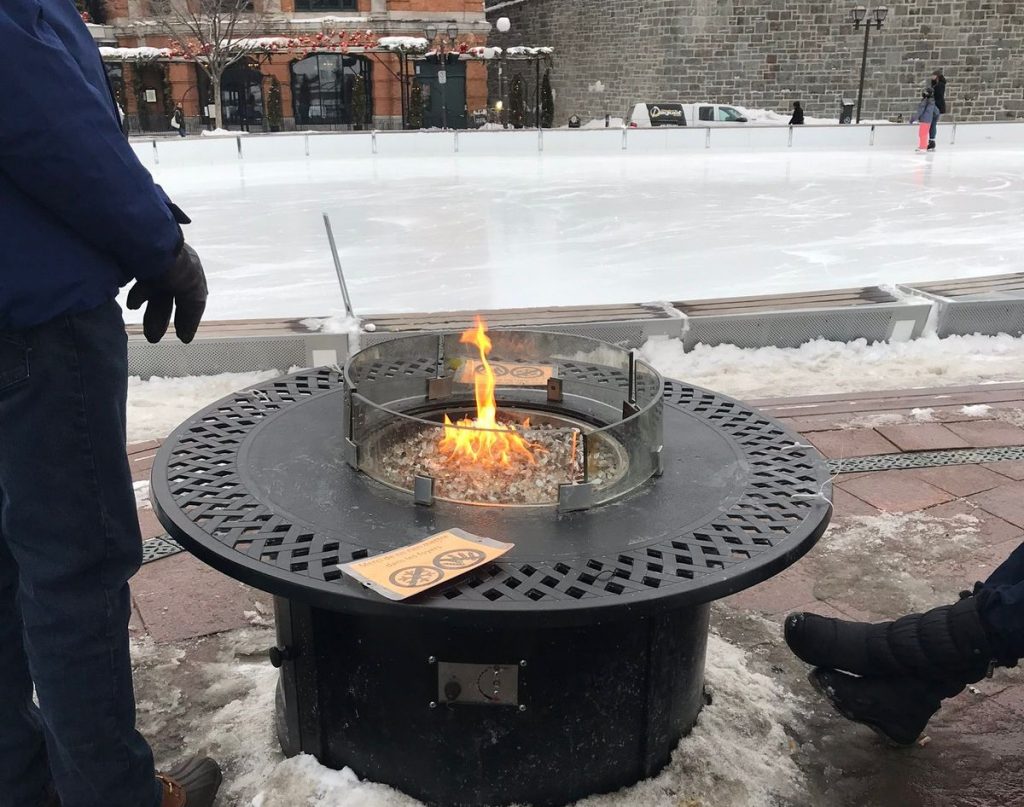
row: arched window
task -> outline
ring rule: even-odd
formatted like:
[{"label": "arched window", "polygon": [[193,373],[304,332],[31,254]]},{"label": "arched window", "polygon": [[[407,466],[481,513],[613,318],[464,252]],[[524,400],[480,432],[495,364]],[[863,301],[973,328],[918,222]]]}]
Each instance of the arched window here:
[{"label": "arched window", "polygon": [[[291,76],[294,117],[297,125],[329,125],[366,123],[372,120],[372,107],[369,63],[365,58],[336,54],[316,54],[291,64]],[[361,78],[364,89],[362,102],[355,91],[357,82]]]}]

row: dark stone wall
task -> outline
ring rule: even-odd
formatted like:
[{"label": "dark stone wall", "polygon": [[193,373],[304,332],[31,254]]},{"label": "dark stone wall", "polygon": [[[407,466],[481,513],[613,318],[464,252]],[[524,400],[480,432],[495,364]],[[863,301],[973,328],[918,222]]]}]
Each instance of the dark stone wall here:
[{"label": "dark stone wall", "polygon": [[[810,0],[613,0],[528,0],[507,4],[488,0],[490,23],[506,15],[513,25],[507,36],[492,32],[490,45],[552,45],[556,50],[552,77],[556,98],[556,127],[575,112],[583,117],[624,116],[636,101],[713,101],[786,111],[794,100],[801,100],[808,116],[838,118],[840,97],[856,98],[864,36],[848,20],[849,10],[859,1],[817,2]],[[890,3],[888,17],[881,32],[872,29],[863,110],[863,118],[908,119],[933,68],[942,68],[947,76],[950,112],[957,120],[1003,120],[1024,117],[1024,0],[907,0]]]}]

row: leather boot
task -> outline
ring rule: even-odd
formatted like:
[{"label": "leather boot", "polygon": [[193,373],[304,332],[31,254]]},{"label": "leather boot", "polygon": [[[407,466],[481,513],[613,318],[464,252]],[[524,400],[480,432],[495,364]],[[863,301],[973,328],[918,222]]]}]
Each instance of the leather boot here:
[{"label": "leather boot", "polygon": [[896,746],[910,746],[917,740],[931,718],[939,708],[943,699],[957,695],[967,684],[958,682],[942,682],[905,678],[886,678],[858,677],[834,670],[816,668],[808,676],[811,685],[845,718],[869,727],[885,740]]},{"label": "leather boot", "polygon": [[222,773],[217,763],[208,758],[197,756],[185,761],[165,773],[158,774],[157,778],[163,789],[163,799],[161,807],[212,807],[222,781]]},{"label": "leather boot", "polygon": [[894,621],[875,624],[834,619],[808,613],[792,613],[785,621],[785,638],[792,651],[800,658],[813,666],[839,670],[861,676],[913,678],[927,680],[963,680],[965,684],[980,680],[996,662],[989,638],[978,612],[976,598],[968,595],[955,604],[935,608],[925,613],[905,616]]}]

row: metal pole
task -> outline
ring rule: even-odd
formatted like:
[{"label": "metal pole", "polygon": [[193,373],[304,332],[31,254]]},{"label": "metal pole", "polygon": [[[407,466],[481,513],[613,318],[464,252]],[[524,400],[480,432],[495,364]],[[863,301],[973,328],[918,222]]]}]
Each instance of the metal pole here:
[{"label": "metal pole", "polygon": [[354,312],[344,276],[331,225],[330,220],[327,214],[323,213],[323,218],[335,267],[341,290],[347,315],[351,318],[355,317]]},{"label": "metal pole", "polygon": [[541,129],[540,111],[541,107],[540,98],[541,79],[540,74],[540,57],[538,56],[535,62],[536,69],[535,88],[535,122],[538,129]]},{"label": "metal pole", "polygon": [[408,129],[407,120],[407,100],[406,96],[407,92],[406,81],[406,61],[404,51],[399,51],[398,57],[399,61],[400,102],[402,125],[403,130]]},{"label": "metal pole", "polygon": [[871,28],[871,23],[870,18],[866,21],[865,35],[858,93],[857,101],[856,120],[857,125],[861,122],[861,112],[866,70],[866,64],[869,46],[869,39]]}]

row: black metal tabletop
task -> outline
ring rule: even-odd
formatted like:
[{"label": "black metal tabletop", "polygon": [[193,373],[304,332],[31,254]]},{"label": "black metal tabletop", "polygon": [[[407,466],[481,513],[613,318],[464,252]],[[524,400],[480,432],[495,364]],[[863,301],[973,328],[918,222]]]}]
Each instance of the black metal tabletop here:
[{"label": "black metal tabletop", "polygon": [[[430,507],[416,506],[409,495],[382,485],[348,467],[343,452],[344,395],[339,372],[320,368],[279,378],[230,396],[189,418],[163,443],[153,467],[151,498],[162,525],[193,554],[226,574],[262,590],[320,608],[359,613],[411,615],[479,624],[503,621],[582,622],[707,603],[768,579],[800,558],[823,533],[831,517],[831,488],[828,468],[816,450],[782,424],[726,396],[673,381],[664,384],[664,474],[619,501],[583,512],[558,515],[552,508],[485,507],[438,502]],[[389,602],[341,573],[339,565],[406,545],[453,526],[517,545],[502,560],[402,603]],[[616,372],[584,364],[564,368],[594,383],[624,383]],[[381,370],[428,374],[433,369],[425,365]]]}]

